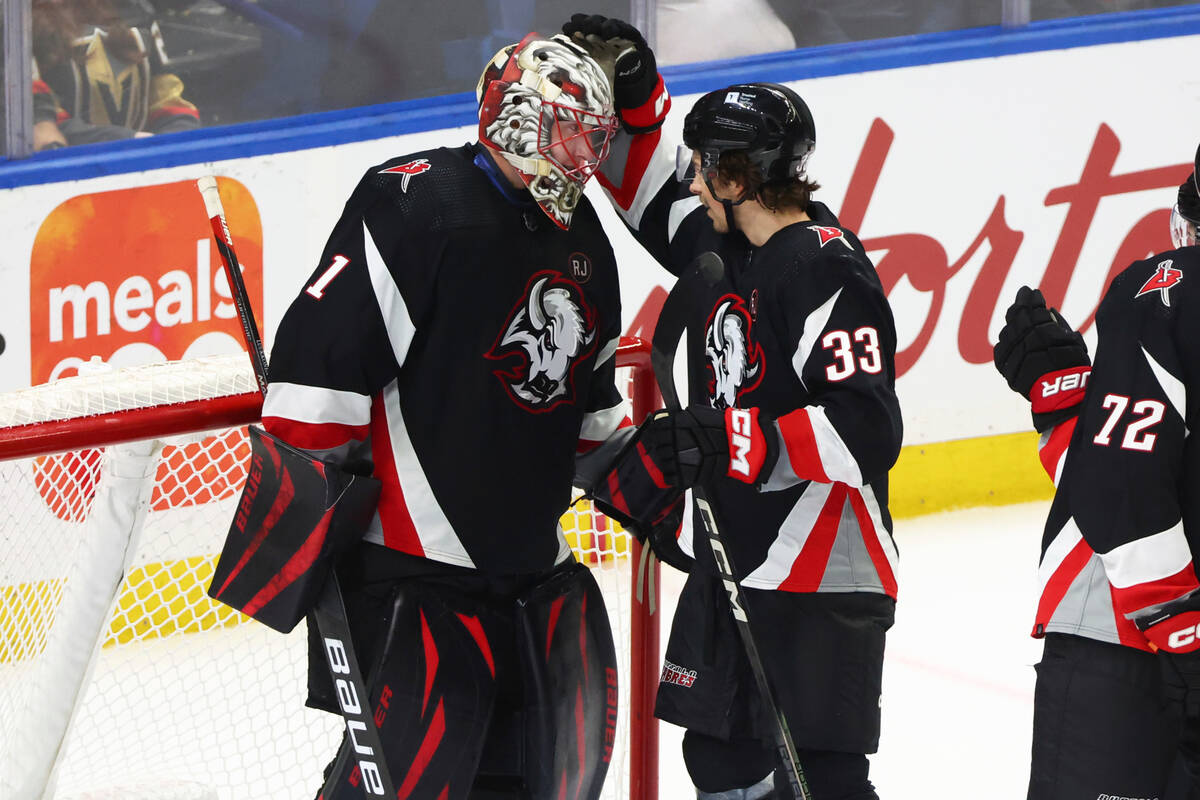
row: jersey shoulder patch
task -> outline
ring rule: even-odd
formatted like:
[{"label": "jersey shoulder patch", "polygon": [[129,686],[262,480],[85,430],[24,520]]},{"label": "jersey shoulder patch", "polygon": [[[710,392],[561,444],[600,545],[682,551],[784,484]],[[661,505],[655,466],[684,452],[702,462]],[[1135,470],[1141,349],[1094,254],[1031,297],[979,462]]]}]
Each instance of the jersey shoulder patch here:
[{"label": "jersey shoulder patch", "polygon": [[1175,266],[1172,258],[1163,258],[1156,264],[1154,272],[1142,285],[1135,295],[1135,299],[1150,294],[1157,293],[1159,299],[1164,306],[1171,307],[1171,291],[1184,279],[1184,272]]},{"label": "jersey shoulder patch", "polygon": [[837,245],[839,244],[849,250],[853,251],[853,246],[848,240],[844,231],[836,227],[820,225],[813,225],[808,227],[808,230],[817,236],[818,247],[824,248],[827,245]]},{"label": "jersey shoulder patch", "polygon": [[490,185],[482,172],[472,163],[473,155],[469,147],[440,148],[403,155],[372,167],[363,180],[370,186],[370,203],[390,215],[397,215],[395,222],[420,235],[434,234],[461,227],[486,218]]},{"label": "jersey shoulder patch", "polygon": [[413,177],[423,174],[431,169],[431,164],[428,158],[414,158],[398,165],[388,166],[379,170],[379,174],[390,175],[399,175],[401,192],[407,192],[408,186]]}]

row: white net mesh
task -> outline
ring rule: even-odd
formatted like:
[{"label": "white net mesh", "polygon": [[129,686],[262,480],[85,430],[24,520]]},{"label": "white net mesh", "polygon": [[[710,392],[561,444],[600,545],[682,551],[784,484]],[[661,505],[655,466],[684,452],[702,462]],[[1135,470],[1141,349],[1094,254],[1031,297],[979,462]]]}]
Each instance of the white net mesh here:
[{"label": "white net mesh", "polygon": [[[338,717],[304,708],[306,643],[303,623],[289,635],[278,634],[209,599],[205,593],[244,478],[249,447],[244,428],[233,428],[188,444],[143,446],[145,462],[113,460],[121,447],[95,448],[0,462],[0,798],[41,798],[37,750],[50,750],[48,765],[54,763],[53,726],[52,705],[73,719],[56,775],[56,797],[73,799],[114,797],[303,798],[315,796],[323,768],[336,751],[342,725]],[[253,392],[253,378],[243,356],[221,363],[192,363],[73,379],[0,397],[0,424],[19,425],[200,398],[194,383],[207,384],[207,396]],[[629,635],[631,613],[629,536],[583,504],[563,518],[563,527],[580,560],[596,569],[613,624],[622,678],[621,723],[605,796],[627,797]],[[112,487],[134,482],[142,472],[153,477],[134,504],[145,521],[128,554],[123,552],[130,537],[111,522]],[[85,664],[97,637],[101,645],[77,705],[64,686],[74,660]],[[82,599],[68,600],[70,585]]]},{"label": "white net mesh", "polygon": [[256,391],[257,385],[248,359],[243,353],[124,368],[116,372],[101,368],[83,369],[84,374],[56,382],[5,393],[0,408],[0,429],[29,424],[80,418],[126,410],[173,404]]}]

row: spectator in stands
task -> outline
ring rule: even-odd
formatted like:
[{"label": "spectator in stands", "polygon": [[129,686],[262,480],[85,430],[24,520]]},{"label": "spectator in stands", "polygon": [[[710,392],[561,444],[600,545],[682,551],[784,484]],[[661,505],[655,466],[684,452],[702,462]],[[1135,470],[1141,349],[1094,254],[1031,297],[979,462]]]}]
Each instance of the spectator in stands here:
[{"label": "spectator in stands", "polygon": [[796,47],[802,47],[891,37],[1000,24],[1001,3],[971,3],[961,0],[950,2],[943,0],[768,0],[770,5],[795,36]]},{"label": "spectator in stands", "polygon": [[200,125],[197,107],[183,98],[183,81],[166,70],[168,59],[157,24],[131,28],[118,13],[110,0],[33,0],[33,45],[36,75],[57,100],[57,125],[69,144],[81,144],[194,129]]},{"label": "spectator in stands", "polygon": [[33,148],[35,152],[67,146],[67,141],[58,124],[60,108],[56,99],[46,83],[35,76],[33,87],[33,111],[34,115],[33,138]]}]

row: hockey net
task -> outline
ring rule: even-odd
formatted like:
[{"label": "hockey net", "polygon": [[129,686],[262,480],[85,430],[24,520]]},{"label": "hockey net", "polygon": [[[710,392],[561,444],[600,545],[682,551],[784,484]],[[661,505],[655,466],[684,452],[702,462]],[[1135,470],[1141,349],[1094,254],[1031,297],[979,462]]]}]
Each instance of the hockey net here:
[{"label": "hockey net", "polygon": [[[304,707],[306,639],[303,623],[285,637],[208,598],[205,593],[244,478],[249,449],[245,426],[257,420],[262,405],[247,358],[242,354],[95,373],[0,396],[0,773],[0,798],[237,800],[313,798],[341,738],[341,718]],[[639,545],[613,523],[580,502],[561,519],[578,560],[593,568],[606,597],[621,667],[620,720],[604,797],[655,800],[657,736],[652,714],[658,655],[656,580],[638,582]],[[646,343],[628,340],[618,349],[618,381],[626,387],[636,420],[647,411],[654,397]]]}]

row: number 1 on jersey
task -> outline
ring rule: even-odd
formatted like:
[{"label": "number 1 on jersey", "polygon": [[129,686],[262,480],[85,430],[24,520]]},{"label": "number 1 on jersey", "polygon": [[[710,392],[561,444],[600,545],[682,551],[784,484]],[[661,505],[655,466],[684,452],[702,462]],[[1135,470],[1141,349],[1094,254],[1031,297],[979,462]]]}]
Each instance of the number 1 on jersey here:
[{"label": "number 1 on jersey", "polygon": [[305,289],[306,293],[318,300],[322,299],[324,291],[328,285],[342,270],[351,260],[337,253],[333,258],[331,265],[319,276],[316,281]]}]

